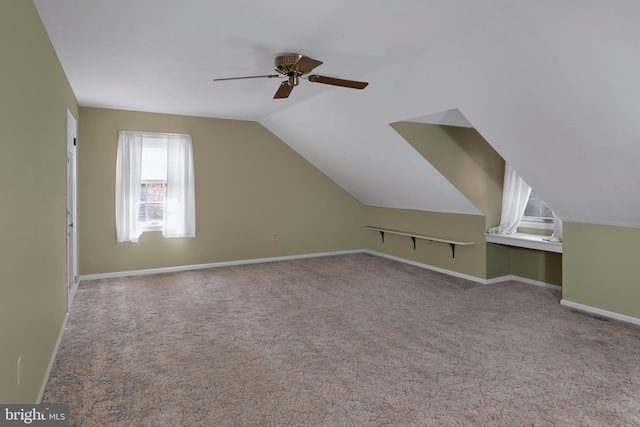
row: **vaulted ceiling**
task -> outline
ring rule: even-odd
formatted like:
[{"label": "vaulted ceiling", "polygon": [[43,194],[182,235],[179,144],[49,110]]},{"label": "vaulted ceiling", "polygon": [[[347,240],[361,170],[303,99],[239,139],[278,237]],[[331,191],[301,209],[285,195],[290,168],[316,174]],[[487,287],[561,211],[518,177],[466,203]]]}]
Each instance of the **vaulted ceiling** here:
[{"label": "vaulted ceiling", "polygon": [[[472,214],[481,213],[388,124],[406,120],[473,126],[523,177],[565,221],[640,227],[640,115],[640,3],[635,0],[399,0],[326,0],[320,3],[273,0],[207,1],[201,0],[34,0],[80,105],[212,117],[259,121],[365,205]],[[287,52],[300,52],[325,62],[313,72],[327,76],[368,81],[370,86],[361,91],[301,81],[288,99],[272,99],[280,80],[264,79],[212,82],[212,78],[272,74],[274,55]]]}]

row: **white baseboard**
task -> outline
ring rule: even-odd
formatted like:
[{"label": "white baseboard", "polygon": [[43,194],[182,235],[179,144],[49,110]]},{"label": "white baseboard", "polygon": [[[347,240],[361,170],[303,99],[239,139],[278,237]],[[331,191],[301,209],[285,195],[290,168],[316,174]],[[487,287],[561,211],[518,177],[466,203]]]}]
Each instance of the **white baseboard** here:
[{"label": "white baseboard", "polygon": [[507,275],[485,280],[486,284],[493,284],[512,280],[521,282],[533,285],[547,288],[557,290],[561,290],[563,287],[556,285],[519,276],[515,275]]},{"label": "white baseboard", "polygon": [[175,272],[195,270],[229,266],[251,264],[289,260],[330,256],[359,253],[364,251],[356,248],[356,250],[351,250],[317,253],[265,258],[251,259],[230,261],[193,265],[180,266],[140,270],[126,271],[86,275],[80,276],[80,280],[90,280],[122,277],[154,274]]},{"label": "white baseboard", "polygon": [[286,256],[228,261],[222,262],[202,264],[127,271],[116,272],[85,275],[80,276],[80,280],[91,280],[132,276],[176,272],[229,266],[271,262],[318,257],[340,255],[356,253],[367,253],[373,255],[416,266],[482,284],[491,284],[514,280],[530,284],[559,290],[562,287],[514,275],[508,275],[490,279],[484,279],[450,270],[411,260],[390,255],[380,252],[364,249],[353,250],[337,251]]},{"label": "white baseboard", "polygon": [[65,332],[68,316],[68,312],[65,316],[64,320],[55,345],[51,355],[47,370],[43,379],[39,393],[37,399],[36,404],[40,404],[42,400],[50,374],[58,352],[63,336],[64,330]]},{"label": "white baseboard", "polygon": [[500,283],[505,281],[514,280],[537,286],[560,290],[559,286],[514,275],[507,275],[489,279],[484,279],[450,270],[411,260],[394,256],[380,252],[364,249],[326,252],[276,257],[263,258],[239,260],[202,264],[127,271],[84,275],[80,276],[80,281],[123,277],[175,272],[239,265],[281,261],[358,253],[367,253],[373,255],[416,266],[482,284],[491,284]]},{"label": "white baseboard", "polygon": [[387,254],[375,251],[367,250],[362,250],[362,252],[381,257],[412,265],[456,277],[476,282],[478,283],[487,284],[485,279],[483,279],[473,276],[437,267],[411,260],[394,256]]},{"label": "white baseboard", "polygon": [[418,262],[374,251],[367,250],[363,250],[363,252],[401,262],[434,271],[475,282],[481,284],[489,285],[503,282],[513,280],[529,284],[558,290],[563,289],[559,286],[514,275],[507,275],[489,279],[484,279],[469,275],[441,268]]},{"label": "white baseboard", "polygon": [[585,305],[562,299],[560,302],[560,304],[568,307],[591,313],[621,321],[638,325],[640,325],[640,319],[605,310],[590,306]]}]

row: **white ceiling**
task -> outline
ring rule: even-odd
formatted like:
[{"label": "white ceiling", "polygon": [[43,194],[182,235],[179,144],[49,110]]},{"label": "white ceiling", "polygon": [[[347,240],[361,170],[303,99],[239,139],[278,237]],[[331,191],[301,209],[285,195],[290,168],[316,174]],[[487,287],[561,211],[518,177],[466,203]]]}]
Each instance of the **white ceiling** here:
[{"label": "white ceiling", "polygon": [[[475,214],[481,213],[388,125],[401,120],[474,126],[565,221],[571,221],[640,227],[640,148],[640,2],[633,0],[423,0],[326,0],[318,4],[285,0],[260,1],[162,0],[34,0],[80,105],[259,121],[365,205]],[[363,92],[302,81],[287,100],[272,100],[280,80],[270,79],[212,82],[212,78],[271,74],[274,55],[286,52],[299,52],[325,62],[313,73],[371,82]]]},{"label": "white ceiling", "polygon": [[474,127],[458,109],[453,109],[431,114],[411,119],[407,119],[406,121],[411,122],[451,126],[471,128]]}]

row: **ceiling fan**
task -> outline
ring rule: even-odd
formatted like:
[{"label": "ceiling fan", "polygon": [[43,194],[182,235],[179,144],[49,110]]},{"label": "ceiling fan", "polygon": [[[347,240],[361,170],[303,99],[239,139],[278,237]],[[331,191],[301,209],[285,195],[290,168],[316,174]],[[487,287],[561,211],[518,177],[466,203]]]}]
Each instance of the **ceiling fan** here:
[{"label": "ceiling fan", "polygon": [[218,78],[213,81],[233,80],[259,78],[287,78],[287,80],[282,82],[275,94],[274,99],[278,99],[287,98],[295,86],[299,85],[299,78],[305,76],[308,81],[312,82],[357,89],[363,89],[369,84],[366,82],[361,82],[317,75],[306,75],[323,63],[304,55],[295,53],[290,53],[276,56],[274,68],[278,74],[250,76],[244,77]]}]

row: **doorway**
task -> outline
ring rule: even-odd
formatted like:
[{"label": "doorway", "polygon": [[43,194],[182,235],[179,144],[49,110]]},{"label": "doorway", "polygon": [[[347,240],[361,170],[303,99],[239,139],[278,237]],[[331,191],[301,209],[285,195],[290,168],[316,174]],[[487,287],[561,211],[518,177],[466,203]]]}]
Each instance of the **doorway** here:
[{"label": "doorway", "polygon": [[68,283],[67,285],[68,297],[67,313],[70,310],[71,304],[79,283],[78,272],[77,230],[77,125],[77,121],[71,112],[67,109],[67,141],[66,145],[67,175],[67,264]]}]

